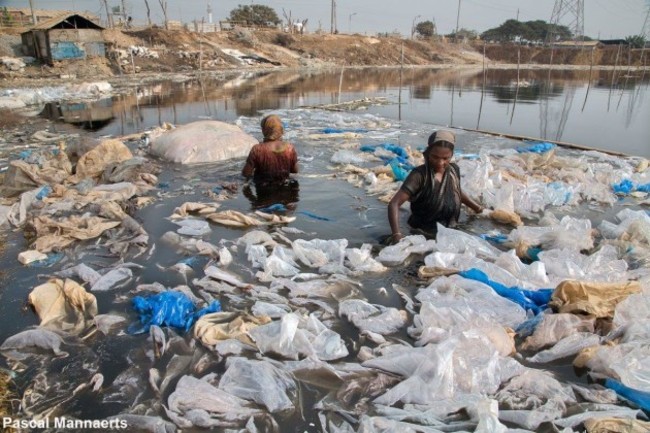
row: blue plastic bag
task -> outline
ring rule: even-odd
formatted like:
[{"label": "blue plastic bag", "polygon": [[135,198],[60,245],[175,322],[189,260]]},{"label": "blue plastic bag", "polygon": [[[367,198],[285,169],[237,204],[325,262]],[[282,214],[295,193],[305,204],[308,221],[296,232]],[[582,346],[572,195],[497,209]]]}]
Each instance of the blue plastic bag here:
[{"label": "blue plastic bag", "polygon": [[45,185],[40,189],[36,195],[36,199],[39,200],[41,200],[48,196],[52,191],[52,189],[49,185]]},{"label": "blue plastic bag", "polygon": [[478,269],[473,268],[468,270],[460,272],[459,275],[465,278],[475,280],[483,283],[489,286],[498,294],[518,304],[527,310],[531,310],[534,314],[538,314],[546,309],[547,305],[551,298],[554,289],[549,288],[541,289],[536,291],[523,289],[516,287],[507,287],[500,283],[490,280],[485,273]]},{"label": "blue plastic bag", "polygon": [[276,203],[269,206],[262,208],[258,209],[259,211],[267,213],[278,211],[287,211],[287,207],[283,204],[279,203]]},{"label": "blue plastic bag", "polygon": [[362,133],[369,132],[365,129],[360,128],[352,129],[351,129],[329,128],[325,128],[321,130],[321,133],[328,134],[332,134],[349,132],[358,133]]},{"label": "blue plastic bag", "polygon": [[556,145],[548,142],[534,142],[526,146],[517,147],[517,152],[522,153],[529,153],[529,152],[541,154],[549,151],[556,147]]},{"label": "blue plastic bag", "polygon": [[630,180],[626,179],[617,184],[613,184],[612,187],[613,191],[618,194],[628,194],[633,191],[635,187],[634,183]]},{"label": "blue plastic bag", "polygon": [[620,396],[633,403],[640,408],[647,412],[650,411],[650,393],[631,388],[614,379],[608,378],[605,382],[606,387],[615,391]]},{"label": "blue plastic bag", "polygon": [[130,333],[135,334],[147,332],[151,325],[175,327],[186,331],[190,329],[198,318],[206,314],[221,311],[221,306],[219,301],[214,301],[208,306],[198,311],[192,301],[184,294],[180,292],[169,291],[146,297],[147,298],[138,296],[133,298],[132,303],[133,307],[138,314],[141,326],[133,326],[128,329]]},{"label": "blue plastic bag", "polygon": [[326,217],[320,216],[311,212],[307,211],[299,211],[296,213],[302,214],[314,219],[325,221],[332,221],[331,219]]},{"label": "blue plastic bag", "polygon": [[410,171],[406,169],[401,165],[397,159],[394,159],[389,162],[389,164],[392,170],[394,176],[396,181],[404,181],[408,175]]}]

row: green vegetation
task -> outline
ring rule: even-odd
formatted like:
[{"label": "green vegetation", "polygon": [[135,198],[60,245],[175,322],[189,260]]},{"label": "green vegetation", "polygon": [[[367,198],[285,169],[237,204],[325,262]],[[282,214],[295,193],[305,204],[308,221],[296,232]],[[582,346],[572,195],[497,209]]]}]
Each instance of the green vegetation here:
[{"label": "green vegetation", "polygon": [[282,22],[279,18],[275,10],[267,6],[255,4],[249,5],[238,5],[238,7],[230,11],[229,20],[236,22],[245,22],[251,25],[269,27],[278,25]]},{"label": "green vegetation", "polygon": [[625,40],[631,48],[642,48],[645,46],[646,40],[644,36],[642,35],[632,35],[627,37],[626,36]]},{"label": "green vegetation", "polygon": [[434,32],[434,25],[432,21],[424,21],[418,23],[415,28],[415,33],[421,37],[429,38],[433,36]]},{"label": "green vegetation", "polygon": [[487,30],[480,35],[483,40],[497,42],[514,42],[541,43],[551,38],[556,41],[569,40],[573,37],[572,32],[565,26],[561,26],[553,25],[541,20],[522,22],[512,19],[506,21],[498,27]]}]

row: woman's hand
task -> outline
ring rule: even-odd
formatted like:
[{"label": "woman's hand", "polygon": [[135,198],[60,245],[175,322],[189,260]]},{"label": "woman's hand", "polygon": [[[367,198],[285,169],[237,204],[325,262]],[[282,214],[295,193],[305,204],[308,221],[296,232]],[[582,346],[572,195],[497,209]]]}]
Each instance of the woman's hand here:
[{"label": "woman's hand", "polygon": [[402,233],[398,232],[397,233],[393,233],[389,238],[390,243],[391,245],[399,242],[404,237]]}]

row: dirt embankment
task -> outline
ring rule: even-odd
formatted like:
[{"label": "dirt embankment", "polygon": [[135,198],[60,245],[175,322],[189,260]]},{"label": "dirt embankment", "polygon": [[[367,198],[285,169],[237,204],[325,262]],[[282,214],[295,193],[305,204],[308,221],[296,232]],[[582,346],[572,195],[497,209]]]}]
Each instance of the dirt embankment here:
[{"label": "dirt embankment", "polygon": [[[203,34],[181,30],[165,30],[156,27],[139,31],[104,30],[104,37],[107,43],[107,57],[76,61],[56,62],[52,65],[32,63],[19,70],[10,70],[0,65],[0,87],[13,87],[41,79],[41,85],[58,80],[96,80],[136,74],[187,73],[191,74],[200,71],[222,71],[247,69],[314,68],[350,66],[397,66],[401,65],[438,66],[482,65],[483,61],[483,44],[458,44],[386,37],[379,38],[360,35],[290,34],[274,30],[237,29],[225,32]],[[485,52],[490,65],[523,63],[546,65],[551,61],[549,49],[500,45],[485,45]],[[613,48],[594,50],[594,65],[643,65],[645,60],[640,53]],[[553,64],[589,65],[591,61],[591,50],[564,50],[554,51]],[[19,34],[0,33],[0,57],[22,57]]]}]

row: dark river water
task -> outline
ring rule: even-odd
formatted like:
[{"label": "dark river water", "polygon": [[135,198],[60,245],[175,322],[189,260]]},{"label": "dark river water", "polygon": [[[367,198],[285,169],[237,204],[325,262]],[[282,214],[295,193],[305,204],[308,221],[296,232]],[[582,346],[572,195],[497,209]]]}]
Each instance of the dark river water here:
[{"label": "dark river water", "polygon": [[[407,68],[401,71],[397,69],[350,69],[325,72],[301,72],[251,73],[179,83],[167,82],[137,88],[130,94],[94,103],[84,114],[88,125],[101,134],[122,135],[141,131],[164,122],[183,124],[194,120],[208,118],[231,121],[241,116],[256,116],[260,110],[293,109],[305,106],[339,103],[364,98],[385,98],[388,104],[370,107],[367,111],[391,119],[398,119],[433,125],[472,129],[570,143],[591,148],[650,157],[650,101],[648,93],[650,73],[635,71],[602,71],[486,70],[447,69],[441,70]],[[77,105],[72,107],[47,107],[46,112],[52,117],[68,116],[70,120],[85,107]]]},{"label": "dark river water", "polygon": [[[305,233],[288,238],[347,239],[349,248],[369,243],[377,253],[383,239],[390,232],[386,218],[386,204],[345,180],[345,175],[332,166],[331,159],[336,150],[367,144],[393,143],[422,149],[431,130],[441,127],[458,127],[457,151],[467,153],[516,147],[522,142],[496,135],[507,134],[562,142],[650,158],[650,102],[647,97],[650,75],[603,72],[590,72],[546,71],[520,71],[517,87],[517,71],[473,70],[386,69],[382,70],[351,69],[326,72],[285,72],[230,75],[183,82],[168,81],[120,90],[120,95],[91,104],[62,102],[48,103],[41,115],[58,121],[53,128],[70,131],[63,123],[74,124],[94,137],[119,136],[142,132],[167,122],[178,125],[206,118],[234,122],[259,139],[259,118],[268,112],[278,113],[285,123],[285,139],[294,143],[300,157],[299,190],[289,199],[298,218],[290,226]],[[263,204],[242,192],[240,172],[244,159],[187,167],[165,164],[159,179],[165,186],[153,193],[157,202],[135,213],[157,248],[150,256],[132,259],[143,268],[133,269],[134,278],[127,286],[97,295],[100,313],[120,314],[130,323],[137,320],[130,303],[135,285],[159,282],[170,288],[188,282],[183,276],[168,269],[185,256],[159,242],[164,233],[178,229],[168,218],[183,202],[204,202],[212,189],[231,182],[239,185],[232,199],[223,202],[221,210],[252,211]],[[27,294],[54,272],[81,261],[96,269],[115,264],[115,260],[96,242],[82,243],[67,251],[63,260],[48,268],[23,267],[14,258],[28,247],[21,231],[8,232],[2,261],[3,283],[0,306],[0,341],[39,322],[35,314],[26,305]],[[121,334],[103,338],[97,335],[85,341],[84,350],[74,354],[72,361],[84,366],[97,365],[108,385],[125,370],[139,388],[147,389],[147,371],[153,364],[143,354],[150,346],[146,336]],[[389,287],[394,283],[415,289],[414,277],[421,262],[417,260],[362,280],[362,293],[369,302],[403,309],[403,299]],[[128,411],[134,399],[114,402],[99,393],[66,404],[61,412],[84,418],[100,418]],[[310,407],[327,392],[307,386],[303,392],[304,411],[278,420],[280,431],[318,431],[318,414]],[[46,366],[49,375],[72,389],[85,378],[63,362]],[[217,244],[231,245],[247,231],[211,224],[211,231],[202,239]],[[562,209],[565,214],[592,218],[594,226],[620,209],[603,206]],[[307,138],[327,127],[365,130],[353,139]],[[570,359],[544,366],[567,380],[584,383],[587,379],[573,370]],[[496,229],[492,223],[462,214],[461,227],[478,235]],[[238,249],[231,269],[250,282],[256,281],[242,248]],[[355,347],[359,337],[357,328],[345,323],[337,330],[350,348]],[[337,110],[333,105],[368,98],[360,110]],[[32,366],[18,381],[23,391],[39,369]],[[155,397],[148,391],[138,398],[147,408]],[[568,149],[561,154],[578,156],[581,152]],[[357,362],[352,349],[346,361]],[[403,331],[396,339],[408,338]],[[154,413],[164,416],[159,406]],[[155,364],[162,372],[166,366]]]}]

